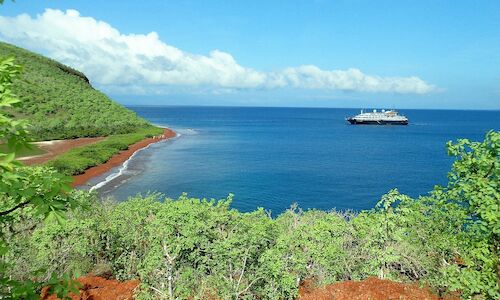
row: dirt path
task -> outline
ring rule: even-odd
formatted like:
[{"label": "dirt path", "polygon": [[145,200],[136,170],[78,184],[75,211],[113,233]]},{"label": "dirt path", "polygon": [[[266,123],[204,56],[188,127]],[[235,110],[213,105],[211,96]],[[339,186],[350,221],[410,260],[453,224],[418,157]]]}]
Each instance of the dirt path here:
[{"label": "dirt path", "polygon": [[176,134],[173,130],[166,128],[162,135],[151,138],[147,138],[129,146],[127,150],[122,151],[115,155],[111,157],[108,161],[103,164],[87,169],[84,173],[79,175],[73,176],[73,180],[72,187],[83,185],[92,178],[103,174],[107,172],[113,168],[119,166],[125,162],[131,156],[138,150],[147,146],[150,144],[158,142],[167,139],[172,138],[176,136]]},{"label": "dirt path", "polygon": [[38,142],[32,143],[35,145],[46,152],[46,153],[40,155],[17,158],[22,162],[27,165],[32,165],[41,164],[46,162],[52,159],[57,156],[62,154],[74,148],[79,147],[86,145],[95,143],[106,138],[104,137],[98,137],[94,138],[80,138],[69,140],[57,140]]}]

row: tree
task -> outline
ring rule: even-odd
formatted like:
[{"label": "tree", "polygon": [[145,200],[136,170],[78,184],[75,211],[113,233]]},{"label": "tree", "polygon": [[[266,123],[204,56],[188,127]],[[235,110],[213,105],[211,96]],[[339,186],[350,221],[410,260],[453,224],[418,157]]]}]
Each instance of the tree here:
[{"label": "tree", "polygon": [[437,188],[435,195],[442,201],[459,203],[464,208],[468,218],[464,226],[464,231],[460,238],[463,250],[459,253],[462,267],[455,265],[450,266],[450,275],[453,289],[460,289],[467,296],[481,294],[493,299],[500,298],[499,286],[500,270],[499,254],[500,244],[500,165],[499,161],[500,149],[500,132],[489,131],[483,142],[472,142],[466,139],[461,139],[455,144],[449,142],[447,146],[449,155],[457,157],[449,174],[449,185],[445,188]]},{"label": "tree", "polygon": [[[27,215],[33,218],[41,218],[48,221],[53,220],[64,223],[64,212],[70,208],[76,206],[76,202],[66,195],[70,191],[69,178],[60,175],[47,168],[31,168],[25,167],[19,162],[15,160],[16,152],[22,147],[29,147],[27,123],[23,121],[10,118],[4,109],[20,103],[19,99],[12,92],[11,88],[14,78],[20,74],[21,66],[15,64],[13,57],[5,59],[0,59],[0,144],[7,145],[5,153],[0,153],[0,299],[15,299],[19,298],[32,299],[38,299],[38,289],[41,284],[31,281],[20,282],[12,279],[6,274],[7,264],[2,257],[9,251],[9,245],[5,236],[15,234],[15,227],[20,215]],[[69,287],[75,287],[66,283],[60,284],[57,276],[53,276],[48,284],[53,284],[59,295],[63,296]]]}]

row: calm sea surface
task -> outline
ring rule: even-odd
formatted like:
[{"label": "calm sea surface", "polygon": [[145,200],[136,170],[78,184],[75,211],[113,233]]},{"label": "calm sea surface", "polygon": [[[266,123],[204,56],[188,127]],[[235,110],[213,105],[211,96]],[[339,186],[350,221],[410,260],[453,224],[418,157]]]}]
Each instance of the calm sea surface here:
[{"label": "calm sea surface", "polygon": [[176,139],[156,144],[136,154],[118,176],[98,190],[103,195],[125,200],[132,195],[149,191],[157,191],[174,198],[185,192],[194,197],[223,198],[230,193],[235,194],[233,206],[242,211],[251,211],[258,207],[269,209],[275,214],[287,209],[295,201],[302,208],[366,210],[373,207],[382,194],[393,188],[414,197],[427,193],[436,184],[445,184],[452,161],[446,154],[445,142],[459,138],[482,140],[487,130],[500,130],[500,111],[488,111],[401,110],[412,122],[407,126],[352,126],[343,119],[360,111],[352,109],[256,108],[217,107],[129,107],[152,123],[173,128],[181,135]]}]

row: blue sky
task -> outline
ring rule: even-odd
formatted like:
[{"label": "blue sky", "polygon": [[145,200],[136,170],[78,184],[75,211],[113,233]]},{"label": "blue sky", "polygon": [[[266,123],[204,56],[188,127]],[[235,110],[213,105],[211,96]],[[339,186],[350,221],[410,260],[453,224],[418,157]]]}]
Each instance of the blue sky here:
[{"label": "blue sky", "polygon": [[[6,2],[0,9],[0,39],[50,56],[85,71],[94,84],[122,103],[132,104],[223,105],[354,107],[444,108],[467,109],[500,109],[500,1],[208,1],[20,1]],[[89,26],[78,27],[85,17],[104,23],[119,33],[91,40],[96,46],[76,50],[67,47],[68,43],[88,45],[93,31],[82,33],[85,39],[64,41],[65,34],[57,30],[48,34],[56,23],[78,35]],[[108,45],[128,44],[132,49],[120,57],[95,51],[105,38]],[[132,35],[146,35],[152,31],[158,35],[148,37],[151,44],[135,40]],[[156,51],[136,52],[139,45],[150,45]],[[121,61],[136,61],[125,68],[115,65]],[[29,14],[29,22],[18,18],[19,14]],[[55,22],[54,18],[68,20],[65,26]],[[47,8],[58,10],[41,18]],[[105,56],[106,60],[100,64],[95,58]],[[79,14],[67,13],[68,9],[76,10]],[[81,55],[85,59],[76,59],[74,55]],[[113,70],[114,74],[107,74],[105,70]],[[163,49],[169,53],[159,53]]]}]

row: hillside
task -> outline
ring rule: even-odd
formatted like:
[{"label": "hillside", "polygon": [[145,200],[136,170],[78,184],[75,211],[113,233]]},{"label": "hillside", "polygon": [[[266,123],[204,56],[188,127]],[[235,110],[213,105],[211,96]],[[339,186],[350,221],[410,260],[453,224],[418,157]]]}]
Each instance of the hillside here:
[{"label": "hillside", "polygon": [[16,117],[26,119],[33,125],[31,131],[35,140],[63,139],[81,137],[92,137],[135,132],[138,128],[149,126],[146,121],[136,116],[136,114],[113,101],[104,94],[92,87],[87,77],[82,73],[58,62],[18,47],[0,41],[0,57],[15,57],[17,63],[23,66],[22,76],[14,82],[13,90],[22,101],[20,106],[9,112]]}]

